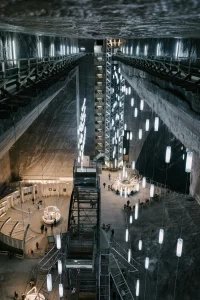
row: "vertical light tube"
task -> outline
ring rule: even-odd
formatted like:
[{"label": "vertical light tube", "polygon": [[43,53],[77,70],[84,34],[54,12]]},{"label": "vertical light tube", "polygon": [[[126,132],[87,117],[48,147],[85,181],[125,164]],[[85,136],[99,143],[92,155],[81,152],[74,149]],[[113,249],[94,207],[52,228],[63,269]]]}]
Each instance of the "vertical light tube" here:
[{"label": "vertical light tube", "polygon": [[14,38],[12,41],[13,49],[13,58],[15,62],[16,59],[16,46]]},{"label": "vertical light tube", "polygon": [[124,130],[127,130],[127,124],[125,122],[124,126]]},{"label": "vertical light tube", "polygon": [[146,177],[143,177],[142,180],[142,188],[145,188],[146,186]]},{"label": "vertical light tube", "polygon": [[121,186],[120,191],[120,195],[122,198],[122,194],[123,190]]},{"label": "vertical light tube", "polygon": [[129,249],[128,252],[128,261],[130,264],[131,260],[131,249]]},{"label": "vertical light tube", "polygon": [[160,229],[159,232],[159,242],[158,240],[159,244],[163,244],[164,236],[164,229]]},{"label": "vertical light tube", "polygon": [[124,156],[126,153],[126,148],[124,148],[124,152],[123,150]]},{"label": "vertical light tube", "polygon": [[144,100],[142,98],[140,101],[140,110],[143,111],[144,107]]},{"label": "vertical light tube", "polygon": [[149,257],[146,257],[145,260],[145,269],[148,269],[149,267]]},{"label": "vertical light tube", "polygon": [[58,274],[61,275],[62,273],[62,264],[61,260],[58,260]]},{"label": "vertical light tube", "polygon": [[182,253],[183,241],[184,240],[180,238],[177,240],[177,244],[176,255],[177,257],[181,257]]},{"label": "vertical light tube", "polygon": [[184,161],[185,157],[185,154],[183,154],[182,158]]},{"label": "vertical light tube", "polygon": [[142,129],[139,129],[139,139],[142,139]]},{"label": "vertical light tube", "polygon": [[154,197],[154,184],[151,184],[150,187],[150,196],[151,198]]},{"label": "vertical light tube", "polygon": [[159,117],[155,117],[154,126],[154,131],[158,131],[159,125]]},{"label": "vertical light tube", "polygon": [[61,239],[60,234],[58,235],[56,235],[56,241],[57,249],[61,249]]},{"label": "vertical light tube", "polygon": [[138,247],[139,251],[143,250],[142,249],[142,240],[139,240]]},{"label": "vertical light tube", "polygon": [[136,203],[135,208],[135,220],[139,219],[138,218],[138,215],[139,207],[138,203]]},{"label": "vertical light tube", "polygon": [[63,284],[60,283],[59,286],[59,296],[62,297],[63,297]]},{"label": "vertical light tube", "polygon": [[171,156],[171,147],[169,146],[167,146],[166,149],[165,162],[168,163],[170,162]]},{"label": "vertical light tube", "polygon": [[133,220],[133,218],[131,214],[130,216],[130,224],[132,224]]},{"label": "vertical light tube", "polygon": [[129,136],[130,138],[129,133],[129,132],[127,132],[127,140],[129,140]]},{"label": "vertical light tube", "polygon": [[187,152],[186,162],[186,166],[185,170],[188,174],[189,173],[191,172],[192,164],[193,152]]},{"label": "vertical light tube", "polygon": [[131,98],[131,107],[135,106],[134,105],[134,98]]},{"label": "vertical light tube", "polygon": [[134,117],[137,117],[138,115],[138,109],[136,107],[134,110]]},{"label": "vertical light tube", "polygon": [[139,295],[140,285],[140,281],[141,280],[137,279],[136,284],[136,295],[138,298]]},{"label": "vertical light tube", "polygon": [[129,234],[128,229],[126,229],[125,237],[125,241],[128,242],[128,238]]},{"label": "vertical light tube", "polygon": [[51,274],[47,274],[47,289],[50,293],[52,290],[52,275]]},{"label": "vertical light tube", "polygon": [[149,119],[146,119],[145,128],[146,131],[149,131],[149,123],[150,125]]},{"label": "vertical light tube", "polygon": [[131,131],[130,134],[130,140],[132,140],[133,135]]},{"label": "vertical light tube", "polygon": [[132,161],[132,170],[136,169],[135,168],[135,161]]}]

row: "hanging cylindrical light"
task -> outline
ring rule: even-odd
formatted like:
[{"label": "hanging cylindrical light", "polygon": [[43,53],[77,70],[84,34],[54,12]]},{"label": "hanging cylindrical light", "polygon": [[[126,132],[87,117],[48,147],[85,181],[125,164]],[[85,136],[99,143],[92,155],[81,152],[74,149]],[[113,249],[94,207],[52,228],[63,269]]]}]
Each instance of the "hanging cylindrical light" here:
[{"label": "hanging cylindrical light", "polygon": [[138,215],[139,207],[138,203],[136,203],[135,208],[135,220],[139,219],[138,218]]},{"label": "hanging cylindrical light", "polygon": [[60,283],[59,286],[59,296],[62,297],[63,297],[63,284]]},{"label": "hanging cylindrical light", "polygon": [[130,224],[132,224],[133,218],[131,214],[130,217]]},{"label": "hanging cylindrical light", "polygon": [[136,186],[136,191],[139,192],[139,183],[137,183]]},{"label": "hanging cylindrical light", "polygon": [[145,269],[148,269],[149,267],[149,257],[146,257],[145,260]]},{"label": "hanging cylindrical light", "polygon": [[159,244],[163,244],[164,236],[164,229],[160,229],[159,232],[159,242],[158,240]]},{"label": "hanging cylindrical light", "polygon": [[130,96],[131,92],[131,87],[129,87],[128,89],[128,93]]},{"label": "hanging cylindrical light", "polygon": [[185,154],[183,154],[182,158],[184,161],[185,157]]},{"label": "hanging cylindrical light", "polygon": [[132,140],[133,135],[131,131],[130,134],[130,140]]},{"label": "hanging cylindrical light", "polygon": [[121,186],[120,191],[120,195],[122,198],[122,193],[123,191]]},{"label": "hanging cylindrical light", "polygon": [[124,152],[123,150],[124,156],[126,153],[126,148],[124,148]]},{"label": "hanging cylindrical light", "polygon": [[134,105],[134,98],[131,98],[131,107],[135,106]]},{"label": "hanging cylindrical light", "polygon": [[142,180],[142,188],[145,188],[146,186],[146,177],[143,177]]},{"label": "hanging cylindrical light", "polygon": [[151,184],[150,187],[150,196],[151,198],[154,197],[154,184]]},{"label": "hanging cylindrical light", "polygon": [[129,132],[127,132],[127,140],[129,140]]},{"label": "hanging cylindrical light", "polygon": [[144,108],[144,100],[142,98],[140,101],[140,110],[142,111]]},{"label": "hanging cylindrical light", "polygon": [[139,240],[138,247],[139,251],[143,250],[142,249],[142,240]]},{"label": "hanging cylindrical light", "polygon": [[155,117],[154,126],[154,131],[158,131],[159,125],[159,117]]},{"label": "hanging cylindrical light", "polygon": [[150,125],[149,119],[146,119],[145,128],[146,131],[149,131],[149,123]]},{"label": "hanging cylindrical light", "polygon": [[191,172],[192,164],[193,152],[187,152],[186,162],[186,166],[185,170],[188,174],[189,173]]},{"label": "hanging cylindrical light", "polygon": [[58,260],[58,274],[60,274],[61,276],[62,272],[62,264],[61,260]]},{"label": "hanging cylindrical light", "polygon": [[125,122],[124,126],[124,130],[127,130],[127,124]]},{"label": "hanging cylindrical light", "polygon": [[131,249],[129,249],[128,252],[128,261],[130,264],[131,260]]},{"label": "hanging cylindrical light", "polygon": [[142,139],[142,129],[139,129],[139,139]]},{"label": "hanging cylindrical light", "polygon": [[56,235],[56,241],[57,249],[61,249],[61,238],[60,234],[58,235]]},{"label": "hanging cylindrical light", "polygon": [[52,290],[52,275],[51,274],[47,274],[47,289],[50,293]]},{"label": "hanging cylindrical light", "polygon": [[136,297],[140,296],[139,295],[140,285],[140,281],[141,280],[137,279],[136,284]]},{"label": "hanging cylindrical light", "polygon": [[127,198],[127,188],[125,187],[124,193],[124,197]]},{"label": "hanging cylindrical light", "polygon": [[176,255],[179,257],[181,257],[182,253],[183,241],[183,239],[179,238],[177,241]]},{"label": "hanging cylindrical light", "polygon": [[135,168],[135,161],[132,161],[132,170],[136,169]]},{"label": "hanging cylindrical light", "polygon": [[138,109],[136,107],[134,110],[134,117],[137,117],[138,115]]},{"label": "hanging cylindrical light", "polygon": [[171,156],[171,147],[169,146],[167,146],[166,149],[165,162],[168,163],[170,162]]},{"label": "hanging cylindrical light", "polygon": [[128,238],[129,234],[128,229],[126,229],[125,237],[125,241],[128,242]]}]

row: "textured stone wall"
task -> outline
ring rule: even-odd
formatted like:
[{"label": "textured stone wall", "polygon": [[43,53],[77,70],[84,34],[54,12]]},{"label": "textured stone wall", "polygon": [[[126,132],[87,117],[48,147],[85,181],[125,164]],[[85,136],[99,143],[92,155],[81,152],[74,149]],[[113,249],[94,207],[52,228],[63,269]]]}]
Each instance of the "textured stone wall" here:
[{"label": "textured stone wall", "polygon": [[61,177],[72,177],[73,163],[76,156],[77,136],[76,95],[76,81],[75,77],[49,105],[47,108],[36,120],[21,137],[15,144],[10,151],[10,155],[12,175],[13,179],[23,178],[30,179],[53,179]]},{"label": "textured stone wall", "polygon": [[[150,107],[162,120],[177,139],[187,148],[195,152],[197,157],[200,157],[200,114],[194,111],[194,110],[190,104],[189,93],[187,99],[187,94],[179,96],[176,92],[175,87],[171,85],[168,89],[161,81],[154,77],[140,70],[135,69],[129,66],[122,64],[122,73],[131,86],[132,86],[137,93],[140,98],[145,100]],[[197,197],[197,189],[193,187],[192,191],[196,190],[195,194]],[[194,175],[198,177],[198,173],[197,168]]]},{"label": "textured stone wall", "polygon": [[190,178],[190,191],[191,195],[195,197],[198,201],[200,204],[200,157],[195,153],[194,152],[193,157],[192,170]]},{"label": "textured stone wall", "polygon": [[6,153],[0,160],[0,171],[1,169],[0,176],[0,193],[2,192],[5,186],[5,183],[9,181],[11,177],[10,161],[9,154],[10,153]]}]

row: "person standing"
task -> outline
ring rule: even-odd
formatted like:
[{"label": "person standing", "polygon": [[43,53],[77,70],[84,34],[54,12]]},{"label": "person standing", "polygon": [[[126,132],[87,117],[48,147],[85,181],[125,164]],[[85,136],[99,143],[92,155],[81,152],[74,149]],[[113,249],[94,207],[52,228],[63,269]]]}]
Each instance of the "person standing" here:
[{"label": "person standing", "polygon": [[127,200],[127,206],[129,206],[130,202],[131,201]]},{"label": "person standing", "polygon": [[14,295],[14,299],[17,300],[18,300],[18,294],[15,290]]},{"label": "person standing", "polygon": [[114,229],[112,229],[111,232],[111,238],[115,237],[114,236]]},{"label": "person standing", "polygon": [[103,183],[104,189],[106,185],[106,184],[107,183]]},{"label": "person standing", "polygon": [[111,176],[109,172],[108,177],[110,181]]},{"label": "person standing", "polygon": [[39,248],[39,244],[40,243],[36,242],[36,247],[37,251]]}]

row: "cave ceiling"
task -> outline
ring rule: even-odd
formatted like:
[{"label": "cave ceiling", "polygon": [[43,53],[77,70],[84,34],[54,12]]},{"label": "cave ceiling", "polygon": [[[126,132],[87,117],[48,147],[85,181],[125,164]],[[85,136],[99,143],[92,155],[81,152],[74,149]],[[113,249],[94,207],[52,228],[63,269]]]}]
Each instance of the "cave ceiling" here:
[{"label": "cave ceiling", "polygon": [[132,38],[179,37],[199,37],[200,33],[200,0],[194,0],[115,0],[81,0],[77,1],[71,0],[40,0],[0,0],[0,30],[12,31],[41,34],[85,38],[92,38],[97,39],[113,37],[114,38]]}]

